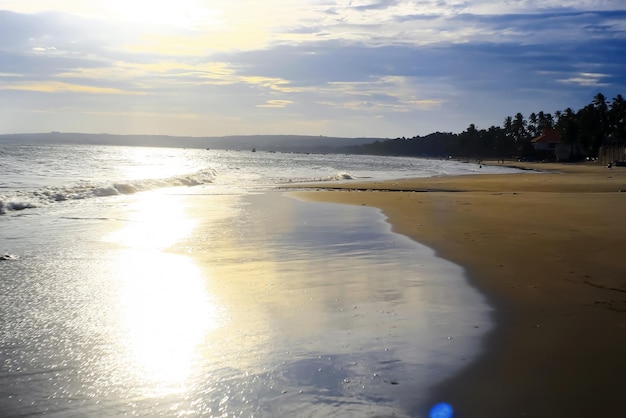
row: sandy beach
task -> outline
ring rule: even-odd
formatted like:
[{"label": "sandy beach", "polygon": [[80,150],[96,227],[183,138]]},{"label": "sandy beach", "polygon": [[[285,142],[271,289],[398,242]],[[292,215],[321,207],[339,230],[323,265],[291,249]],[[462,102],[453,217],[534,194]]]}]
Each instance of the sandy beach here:
[{"label": "sandy beach", "polygon": [[410,179],[390,182],[350,183],[328,190],[328,185],[311,186],[327,191],[297,192],[300,197],[313,200],[378,207],[386,215],[394,230],[432,248],[442,257],[464,267],[471,283],[486,295],[495,309],[494,318],[498,326],[486,337],[484,355],[454,378],[433,389],[433,400],[449,402],[455,409],[455,417],[565,417],[622,416],[626,410],[626,354],[626,268],[624,264],[626,245],[626,168],[616,166],[611,170],[596,164],[531,164],[519,166],[545,172],[513,174]]}]

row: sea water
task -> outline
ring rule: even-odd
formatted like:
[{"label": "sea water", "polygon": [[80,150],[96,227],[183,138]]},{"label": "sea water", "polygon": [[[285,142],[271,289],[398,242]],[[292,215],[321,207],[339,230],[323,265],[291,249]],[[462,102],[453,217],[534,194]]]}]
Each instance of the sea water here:
[{"label": "sea water", "polygon": [[[165,148],[128,147],[81,145],[45,145],[10,143],[1,143],[0,148],[0,212],[4,214],[16,210],[49,207],[58,202],[74,202],[86,199],[128,194],[168,187],[210,185],[216,193],[237,193],[289,183],[362,180],[380,180],[448,175],[516,172],[511,167],[483,166],[454,161],[431,160],[402,157],[364,156],[337,154],[304,154]],[[67,203],[63,207],[72,205]]]},{"label": "sea water", "polygon": [[463,368],[480,350],[481,337],[490,327],[489,308],[480,294],[466,284],[461,267],[437,258],[429,249],[392,232],[376,209],[299,201],[275,189],[278,185],[297,182],[403,178],[407,177],[511,171],[454,162],[405,158],[64,145],[5,144],[0,149],[0,386],[0,415],[5,416],[321,416],[420,416],[431,387]]}]

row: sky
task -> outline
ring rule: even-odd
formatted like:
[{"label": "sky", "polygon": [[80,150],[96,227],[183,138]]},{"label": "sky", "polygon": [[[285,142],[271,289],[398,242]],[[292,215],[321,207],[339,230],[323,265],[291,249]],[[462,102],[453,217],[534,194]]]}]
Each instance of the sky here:
[{"label": "sky", "polygon": [[582,108],[601,92],[610,100],[618,94],[626,94],[626,0],[179,0],[0,0],[0,133],[67,132],[201,136],[264,134],[292,134],[355,137],[409,137],[436,132],[461,132],[473,123],[479,128],[501,126],[506,116]]}]

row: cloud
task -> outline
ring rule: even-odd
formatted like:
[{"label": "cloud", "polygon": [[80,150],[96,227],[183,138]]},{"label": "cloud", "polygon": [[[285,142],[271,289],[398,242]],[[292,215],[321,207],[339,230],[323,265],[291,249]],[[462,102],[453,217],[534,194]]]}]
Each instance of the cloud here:
[{"label": "cloud", "polygon": [[[371,112],[409,112],[417,108],[423,110],[435,108],[441,106],[443,99],[427,98],[420,97],[420,91],[419,80],[414,78],[397,76],[387,76],[371,80],[367,82],[336,82],[330,83],[326,92],[327,100],[319,102],[338,108],[353,109],[359,109]],[[343,99],[331,99],[336,96]]]},{"label": "cloud", "polygon": [[293,101],[287,100],[268,100],[265,104],[257,105],[257,107],[266,108],[283,108],[293,103]]},{"label": "cloud", "polygon": [[139,92],[125,91],[120,89],[112,88],[81,85],[50,81],[47,82],[37,83],[24,83],[0,84],[0,90],[16,90],[36,92],[47,93],[78,93],[116,95],[132,95],[143,94]]},{"label": "cloud", "polygon": [[[623,3],[619,0],[505,0],[501,1],[487,0],[473,0],[465,2],[464,10],[465,13],[485,14],[527,14],[531,13],[536,14],[553,11],[596,11],[619,10],[623,9]],[[449,4],[453,2],[448,0],[443,2]]]},{"label": "cloud", "polygon": [[[14,11],[0,11],[0,88],[14,106],[11,114],[64,106],[66,114],[84,114],[95,125],[101,116],[103,127],[93,127],[98,133],[113,125],[112,118],[131,114],[142,123],[161,120],[163,114],[180,115],[171,118],[201,131],[208,120],[214,121],[209,128],[222,135],[245,124],[250,133],[271,127],[323,127],[325,134],[338,135],[364,131],[384,136],[414,135],[427,129],[442,130],[500,122],[505,116],[521,111],[554,110],[586,103],[600,89],[609,97],[624,90],[626,82],[624,51],[626,47],[626,11],[621,0],[542,0],[491,1],[483,0],[269,0],[265,1],[215,0],[209,5],[193,0],[180,0],[180,10],[199,10],[196,14],[184,12],[173,20],[190,19],[190,24],[155,24],[170,6],[165,4],[151,16],[121,16],[121,0],[82,2],[79,9],[56,0],[2,2]],[[8,130],[22,129],[14,121],[29,119],[12,117],[2,121]],[[129,117],[127,126],[140,129]]]},{"label": "cloud", "polygon": [[603,87],[609,84],[600,82],[600,81],[608,76],[606,74],[590,73],[581,73],[577,75],[566,79],[558,79],[557,81],[561,83],[570,84],[574,84],[582,86],[586,86]]}]

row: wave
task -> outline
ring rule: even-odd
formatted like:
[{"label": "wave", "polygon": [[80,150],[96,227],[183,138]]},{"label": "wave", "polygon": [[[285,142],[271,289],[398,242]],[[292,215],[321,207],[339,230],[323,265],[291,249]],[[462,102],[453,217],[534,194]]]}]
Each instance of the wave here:
[{"label": "wave", "polygon": [[290,178],[282,181],[282,183],[309,183],[326,182],[348,180],[354,180],[360,178],[346,172],[338,172],[338,173],[326,177],[296,178]]},{"label": "wave", "polygon": [[209,168],[192,173],[168,178],[154,179],[131,180],[123,182],[94,184],[89,182],[81,182],[74,185],[49,187],[30,192],[19,191],[10,196],[0,196],[0,215],[5,214],[9,211],[17,211],[44,206],[57,202],[133,194],[139,192],[171,187],[187,186],[189,187],[212,183],[217,175],[216,170]]},{"label": "wave", "polygon": [[334,175],[322,179],[322,181],[333,181],[348,180],[352,180],[356,179],[356,177],[346,172],[341,172]]}]

